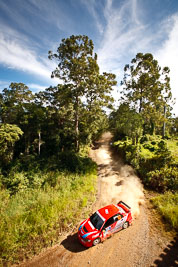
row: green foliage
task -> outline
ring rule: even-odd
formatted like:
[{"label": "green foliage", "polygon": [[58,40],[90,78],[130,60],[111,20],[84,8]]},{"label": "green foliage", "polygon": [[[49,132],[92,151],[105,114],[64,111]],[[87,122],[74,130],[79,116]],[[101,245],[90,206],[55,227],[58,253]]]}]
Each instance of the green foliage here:
[{"label": "green foliage", "polygon": [[92,172],[95,165],[91,159],[87,157],[82,157],[78,154],[76,154],[72,152],[64,152],[59,154],[59,160],[61,163],[61,169],[65,169],[72,172],[81,173],[85,173]]},{"label": "green foliage", "polygon": [[159,192],[165,192],[168,190],[174,190],[174,191],[178,190],[178,169],[175,167],[170,167],[166,166],[158,170],[159,169],[150,172],[148,173],[147,174],[148,179],[146,180],[146,184],[147,184],[152,188]]},{"label": "green foliage", "polygon": [[6,124],[4,124],[4,123],[0,125],[0,159],[4,165],[11,161],[13,157],[14,147],[15,143],[20,139],[20,137],[23,133],[21,129],[16,125]]},{"label": "green foliage", "polygon": [[176,163],[174,164],[178,164],[178,141],[176,140],[166,140],[167,145],[169,149],[171,152],[173,159],[173,161]]},{"label": "green foliage", "polygon": [[125,72],[123,81],[122,82],[123,87],[122,94],[122,99],[131,106],[135,105],[134,106],[141,115],[144,121],[144,134],[148,133],[152,134],[160,132],[162,133],[163,123],[167,122],[170,115],[170,109],[171,109],[169,101],[170,101],[172,97],[170,85],[169,71],[168,67],[161,68],[158,64],[157,60],[154,59],[152,54],[148,53],[144,54],[139,52],[133,60],[132,58],[131,65],[127,64],[124,69]]},{"label": "green foliage", "polygon": [[164,194],[153,198],[151,200],[154,205],[158,210],[166,221],[175,229],[178,230],[178,193],[174,193],[168,192]]},{"label": "green foliage", "polygon": [[139,157],[139,152],[140,148],[139,145],[133,145],[131,140],[127,140],[125,141],[118,141],[114,143],[114,147],[115,146],[117,147],[117,151],[125,158],[126,163],[130,163],[131,164],[136,168],[138,167],[139,160],[138,155]]},{"label": "green foliage", "polygon": [[140,140],[140,144],[134,145],[132,144],[131,140],[122,141],[118,141],[113,144],[117,147],[117,151],[123,155],[127,163],[131,164],[137,171],[141,177],[145,185],[155,190],[160,192],[164,192],[169,189],[174,191],[178,190],[178,175],[177,166],[174,161],[170,151],[167,147],[167,141],[163,140],[160,136],[155,136],[145,135]]},{"label": "green foliage", "polygon": [[134,144],[138,143],[138,141],[143,132],[142,127],[143,129],[143,120],[140,114],[138,114],[135,110],[130,108],[128,104],[121,104],[118,109],[117,111],[111,113],[110,116],[110,128],[111,128],[114,135],[115,140],[120,139],[127,136],[132,139],[132,143]]},{"label": "green foliage", "polygon": [[149,141],[154,145],[154,144],[158,143],[158,142],[163,140],[161,136],[159,135],[152,135],[146,134],[142,136],[140,140],[141,145],[142,144],[145,143]]},{"label": "green foliage", "polygon": [[[36,173],[36,176],[33,181],[33,190],[29,185],[25,184],[25,189],[22,185],[25,178],[25,174],[16,174],[12,182],[11,181],[12,189],[15,184],[15,179],[19,181],[18,187],[19,191],[14,195],[10,197],[9,190],[0,190],[0,211],[1,215],[0,220],[0,258],[2,258],[2,262],[13,261],[18,259],[18,251],[25,251],[32,254],[34,250],[39,251],[43,246],[53,244],[57,239],[57,231],[67,228],[69,224],[71,225],[77,222],[84,207],[89,203],[94,200],[95,186],[96,181],[95,168],[93,172],[82,174],[81,175],[58,172],[49,172],[45,175],[41,177],[41,174]],[[37,187],[39,180],[45,181],[45,185]]]},{"label": "green foliage", "polygon": [[9,177],[4,177],[2,180],[3,184],[11,193],[12,194],[13,194],[17,192],[26,190],[29,186],[29,181],[27,177],[24,173],[11,173],[7,176]]}]

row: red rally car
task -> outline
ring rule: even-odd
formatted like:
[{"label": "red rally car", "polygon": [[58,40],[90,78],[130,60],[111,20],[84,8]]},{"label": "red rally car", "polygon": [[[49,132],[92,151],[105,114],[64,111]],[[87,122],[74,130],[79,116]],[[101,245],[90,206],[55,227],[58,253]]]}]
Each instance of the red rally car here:
[{"label": "red rally car", "polygon": [[85,246],[86,247],[91,247],[92,245],[96,245],[102,241],[106,239],[114,233],[122,229],[126,229],[131,223],[132,221],[131,208],[126,204],[122,201],[121,201],[116,205],[112,204],[104,207],[95,212],[92,216],[81,223],[78,230],[78,238],[81,244]]}]

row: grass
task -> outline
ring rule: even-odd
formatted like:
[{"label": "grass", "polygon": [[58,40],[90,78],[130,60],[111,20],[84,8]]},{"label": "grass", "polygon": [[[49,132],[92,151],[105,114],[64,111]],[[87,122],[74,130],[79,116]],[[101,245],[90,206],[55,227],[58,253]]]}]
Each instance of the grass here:
[{"label": "grass", "polygon": [[169,149],[170,150],[173,157],[176,163],[178,163],[178,140],[168,140],[166,141]]},{"label": "grass", "polygon": [[163,194],[162,194],[158,196],[151,199],[151,201],[156,208],[167,222],[171,225],[171,227],[177,230],[178,230],[178,193],[165,192],[167,193]]},{"label": "grass", "polygon": [[48,185],[43,188],[33,189],[28,188],[19,192],[11,197],[8,190],[0,190],[0,248],[0,264],[9,262],[11,263],[18,262],[19,256],[23,259],[25,255],[32,254],[35,252],[39,252],[42,247],[54,244],[59,237],[58,233],[68,228],[68,225],[75,225],[78,221],[84,208],[95,199],[96,180],[96,176],[95,172],[86,174],[77,174],[59,173],[56,173],[56,184],[54,188]]}]

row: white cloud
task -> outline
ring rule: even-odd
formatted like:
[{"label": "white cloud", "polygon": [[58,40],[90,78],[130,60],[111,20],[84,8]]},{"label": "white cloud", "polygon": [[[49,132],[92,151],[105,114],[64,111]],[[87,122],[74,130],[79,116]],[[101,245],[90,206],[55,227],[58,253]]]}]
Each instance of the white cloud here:
[{"label": "white cloud", "polygon": [[[176,98],[177,102],[178,102],[178,53],[178,47],[177,49],[178,41],[178,14],[167,20],[167,24],[168,22],[170,26],[171,24],[171,29],[168,35],[168,36],[167,40],[163,43],[162,47],[157,51],[156,55],[155,55],[158,60],[159,63],[162,67],[167,66],[170,68],[170,81],[173,97]],[[173,112],[174,111],[178,116],[178,103],[175,104]]]},{"label": "white cloud", "polygon": [[45,86],[44,86],[37,84],[30,83],[28,84],[27,85],[31,91],[35,92],[35,93],[40,91],[44,91],[45,89],[49,87],[49,85]]},{"label": "white cloud", "polygon": [[0,33],[0,64],[2,64],[9,68],[11,68],[29,73],[51,82],[51,73],[54,69],[56,65],[51,61],[46,59],[44,59],[37,55],[35,51],[31,49],[29,45],[28,46],[28,41],[25,37],[14,30],[11,29],[6,26],[2,27],[1,26]]},{"label": "white cloud", "polygon": [[[117,68],[123,68],[123,58],[133,53],[136,49],[136,47],[140,46],[143,41],[141,37],[142,33],[146,26],[140,22],[138,17],[137,10],[137,0],[128,0],[123,2],[122,6],[117,7],[113,7],[113,0],[107,0],[104,12],[106,21],[106,29],[104,30],[104,34],[99,48],[97,52],[98,56],[99,64],[102,70],[108,70],[112,69],[113,72],[115,72]],[[144,46],[149,42],[150,38],[144,38]],[[125,64],[129,62],[125,62]]]}]

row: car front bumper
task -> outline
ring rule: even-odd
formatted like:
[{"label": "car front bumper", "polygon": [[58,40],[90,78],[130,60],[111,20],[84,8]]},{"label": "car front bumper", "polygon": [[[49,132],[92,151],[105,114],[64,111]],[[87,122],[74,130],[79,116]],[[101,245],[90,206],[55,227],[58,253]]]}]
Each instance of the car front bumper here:
[{"label": "car front bumper", "polygon": [[92,242],[93,241],[89,242],[82,238],[82,237],[78,231],[78,239],[80,243],[84,246],[88,248],[88,247],[92,247]]}]

